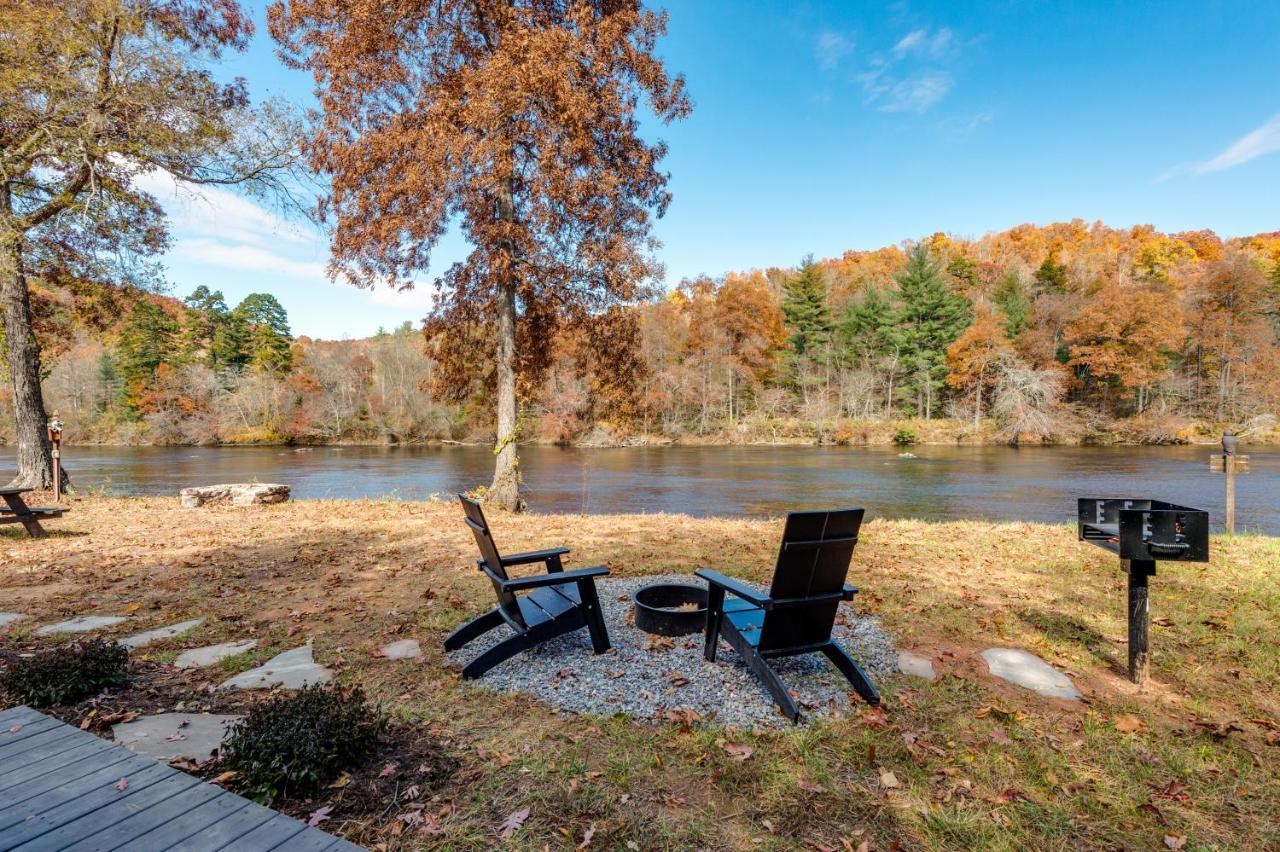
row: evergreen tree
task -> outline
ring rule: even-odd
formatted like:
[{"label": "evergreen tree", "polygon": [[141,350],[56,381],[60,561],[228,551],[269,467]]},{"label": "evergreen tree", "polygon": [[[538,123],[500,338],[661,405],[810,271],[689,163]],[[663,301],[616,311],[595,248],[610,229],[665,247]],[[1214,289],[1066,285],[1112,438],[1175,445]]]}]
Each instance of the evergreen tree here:
[{"label": "evergreen tree", "polygon": [[1067,289],[1067,271],[1065,265],[1057,262],[1055,254],[1051,253],[1044,261],[1034,274],[1034,279],[1043,291],[1054,293],[1065,293]]},{"label": "evergreen tree", "polygon": [[1017,338],[1029,323],[1032,307],[1027,295],[1026,288],[1020,274],[1015,270],[1009,270],[996,281],[993,288],[992,299],[995,305],[1005,316],[1004,328],[1007,338],[1012,340]]},{"label": "evergreen tree", "polygon": [[201,284],[184,302],[188,310],[184,318],[181,336],[182,357],[184,361],[199,361],[214,369],[220,367],[213,345],[220,326],[226,322],[229,311],[221,291],[211,291]]},{"label": "evergreen tree", "polygon": [[829,360],[832,325],[822,272],[811,256],[806,256],[798,273],[783,284],[782,309],[787,324],[792,331],[788,340],[790,348],[789,358],[793,380],[802,383],[813,367]]},{"label": "evergreen tree", "polygon": [[946,351],[971,321],[972,312],[969,300],[952,293],[940,264],[923,243],[914,245],[909,251],[906,264],[896,277],[898,285],[898,325],[902,343],[904,378],[902,393],[906,401],[914,403],[916,415],[931,417],[944,388],[947,374]]},{"label": "evergreen tree", "polygon": [[244,321],[247,331],[247,362],[252,366],[278,373],[288,372],[292,366],[291,344],[293,340],[286,311],[273,295],[262,293],[254,293],[246,297],[234,311]]},{"label": "evergreen tree", "polygon": [[861,364],[878,356],[892,353],[899,347],[894,303],[879,288],[869,287],[860,299],[850,303],[837,330],[838,349],[843,363],[851,365]]},{"label": "evergreen tree", "polygon": [[136,302],[128,319],[122,328],[116,346],[116,369],[122,381],[121,390],[125,407],[136,413],[138,397],[148,389],[157,368],[164,363],[174,363],[179,355],[178,324],[159,304],[145,298]]}]

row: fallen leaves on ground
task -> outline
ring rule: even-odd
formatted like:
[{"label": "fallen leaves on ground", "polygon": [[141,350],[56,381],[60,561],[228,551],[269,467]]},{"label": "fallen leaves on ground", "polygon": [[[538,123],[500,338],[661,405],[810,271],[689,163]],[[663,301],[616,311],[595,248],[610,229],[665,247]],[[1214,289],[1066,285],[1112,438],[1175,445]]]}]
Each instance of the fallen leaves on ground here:
[{"label": "fallen leaves on ground", "polygon": [[1147,723],[1144,721],[1130,714],[1122,714],[1113,718],[1113,723],[1116,730],[1125,733],[1136,733],[1147,729]]},{"label": "fallen leaves on ground", "polygon": [[307,825],[311,827],[315,827],[328,820],[333,809],[333,805],[325,805],[315,810],[308,816]]},{"label": "fallen leaves on ground", "polygon": [[507,815],[499,828],[499,835],[504,839],[512,839],[517,831],[522,827],[530,815],[530,808],[526,807],[521,809],[514,811]]}]

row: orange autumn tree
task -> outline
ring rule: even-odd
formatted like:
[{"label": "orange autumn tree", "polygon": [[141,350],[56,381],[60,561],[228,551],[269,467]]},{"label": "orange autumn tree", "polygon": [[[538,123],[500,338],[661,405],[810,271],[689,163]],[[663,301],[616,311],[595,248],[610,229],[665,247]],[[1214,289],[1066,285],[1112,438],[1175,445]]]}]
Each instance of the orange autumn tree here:
[{"label": "orange autumn tree", "polygon": [[973,427],[976,431],[980,426],[983,393],[996,382],[996,370],[1000,360],[1014,354],[1003,327],[1008,319],[1002,314],[985,308],[977,310],[975,321],[950,346],[946,352],[948,371],[946,384],[962,392],[973,392]]},{"label": "orange autumn tree", "polygon": [[[654,50],[666,27],[666,15],[646,10],[638,0],[407,0],[393,4],[371,0],[276,0],[268,21],[286,61],[315,75],[320,110],[308,151],[311,163],[331,178],[331,192],[321,205],[334,221],[331,273],[361,286],[407,287],[425,270],[442,235],[455,226],[470,243],[470,253],[437,278],[438,299],[427,327],[439,351],[455,356],[441,370],[456,391],[492,388],[496,398],[496,470],[487,500],[512,510],[522,507],[517,452],[517,377],[528,388],[547,366],[556,329],[604,315],[609,308],[637,300],[657,273],[650,230],[653,211],[661,217],[670,201],[666,174],[658,169],[666,146],[641,139],[637,115],[643,99],[662,123],[683,117],[690,109],[682,77],[670,77]],[[454,344],[463,339],[482,345],[464,351]]]},{"label": "orange autumn tree", "polygon": [[1171,353],[1179,348],[1185,337],[1183,313],[1177,302],[1164,291],[1142,286],[1124,286],[1109,282],[1092,296],[1064,331],[1070,354],[1068,365],[1082,370],[1087,384],[1099,389],[1106,405],[1112,403],[1111,392],[1116,386],[1135,391],[1137,414],[1144,411],[1150,388],[1168,374]]}]

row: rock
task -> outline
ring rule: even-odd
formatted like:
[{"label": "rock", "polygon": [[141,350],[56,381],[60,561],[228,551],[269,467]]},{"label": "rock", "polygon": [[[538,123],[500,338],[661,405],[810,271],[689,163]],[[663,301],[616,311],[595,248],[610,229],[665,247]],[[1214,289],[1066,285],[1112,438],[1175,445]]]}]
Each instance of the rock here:
[{"label": "rock", "polygon": [[281,484],[257,483],[241,483],[187,488],[182,489],[180,493],[181,505],[190,508],[200,507],[212,503],[230,502],[234,506],[264,505],[284,502],[288,500],[290,495],[290,486]]},{"label": "rock", "polygon": [[179,668],[204,667],[212,665],[224,659],[254,649],[258,643],[255,639],[245,641],[224,643],[185,651],[176,658],[174,665]]},{"label": "rock", "polygon": [[199,618],[140,633],[120,640],[121,644],[131,649],[141,647],[155,641],[180,635],[187,632],[204,623],[205,619]]},{"label": "rock", "polygon": [[264,688],[278,685],[286,689],[297,689],[310,684],[328,682],[332,677],[332,672],[314,662],[311,643],[282,653],[261,666],[235,676],[224,682],[220,688],[243,688],[247,689]]},{"label": "rock", "polygon": [[0,629],[27,617],[25,614],[20,613],[0,612]]},{"label": "rock", "polygon": [[181,758],[202,762],[208,760],[219,748],[228,725],[243,717],[236,715],[214,714],[165,713],[141,718],[131,722],[114,725],[111,730],[115,741],[136,753],[146,755],[167,762]]},{"label": "rock", "polygon": [[1019,649],[993,648],[981,652],[981,656],[987,662],[991,675],[1013,683],[1045,696],[1075,701],[1080,699],[1081,694],[1067,677],[1033,654]]},{"label": "rock", "polygon": [[118,616],[95,616],[86,615],[73,618],[69,620],[41,627],[35,631],[40,635],[47,635],[59,633],[80,633],[92,631],[111,626],[126,621],[126,617]]},{"label": "rock", "polygon": [[379,650],[385,659],[394,660],[412,659],[422,655],[418,640],[406,639],[387,644]]},{"label": "rock", "polygon": [[908,651],[899,650],[897,660],[897,667],[899,672],[905,674],[926,679],[931,681],[935,679],[935,674],[932,662],[928,657]]}]

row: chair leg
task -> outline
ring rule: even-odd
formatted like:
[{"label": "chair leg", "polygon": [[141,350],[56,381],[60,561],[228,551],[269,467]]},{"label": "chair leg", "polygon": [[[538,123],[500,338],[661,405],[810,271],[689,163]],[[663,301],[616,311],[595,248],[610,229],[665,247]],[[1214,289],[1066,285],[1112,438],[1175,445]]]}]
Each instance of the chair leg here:
[{"label": "chair leg", "polygon": [[478,656],[463,668],[461,674],[464,679],[471,679],[479,677],[492,668],[519,653],[532,648],[564,634],[580,629],[584,626],[583,614],[581,610],[571,610],[570,612],[506,639]]},{"label": "chair leg", "polygon": [[851,684],[860,697],[872,706],[878,706],[881,700],[878,693],[865,673],[843,648],[832,642],[822,648],[824,653]]},{"label": "chair leg", "polygon": [[785,715],[794,723],[798,723],[800,715],[799,710],[787,687],[775,670],[753,649],[747,649],[742,654],[748,667],[753,673],[765,686],[773,699]]},{"label": "chair leg", "polygon": [[460,649],[475,638],[504,623],[500,613],[498,609],[494,609],[462,625],[446,638],[444,642],[444,649],[450,651]]},{"label": "chair leg", "polygon": [[611,646],[598,597],[593,579],[579,580],[577,584],[582,605],[586,611],[584,614],[595,654],[603,654],[610,650]]},{"label": "chair leg", "polygon": [[723,606],[725,593],[723,589],[709,584],[704,656],[707,661],[715,662],[716,658],[720,632],[723,619]]},{"label": "chair leg", "polygon": [[471,679],[478,678],[492,668],[535,644],[530,642],[528,634],[519,634],[506,639],[483,653],[464,667],[461,672],[463,679]]}]

